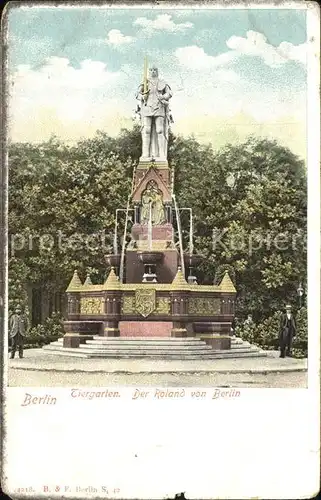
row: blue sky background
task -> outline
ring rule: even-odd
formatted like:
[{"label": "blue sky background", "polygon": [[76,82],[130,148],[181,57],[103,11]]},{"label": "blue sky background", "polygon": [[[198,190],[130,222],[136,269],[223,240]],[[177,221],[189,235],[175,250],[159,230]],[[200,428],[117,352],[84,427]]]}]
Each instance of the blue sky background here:
[{"label": "blue sky background", "polygon": [[[136,103],[134,99],[135,90],[141,79],[144,54],[148,55],[149,61],[158,65],[162,77],[168,81],[174,92],[172,102],[176,131],[185,134],[194,133],[200,140],[209,141],[218,146],[230,140],[236,141],[253,132],[276,137],[289,145],[293,144],[299,154],[304,155],[306,73],[304,55],[306,44],[306,11],[302,9],[225,9],[142,9],[33,7],[11,9],[8,16],[9,70],[12,82],[11,114],[12,118],[11,135],[13,140],[42,140],[54,133],[68,140],[75,140],[81,136],[93,135],[97,127],[115,135],[122,126],[131,126],[131,116]],[[292,137],[301,136],[300,144]]]}]

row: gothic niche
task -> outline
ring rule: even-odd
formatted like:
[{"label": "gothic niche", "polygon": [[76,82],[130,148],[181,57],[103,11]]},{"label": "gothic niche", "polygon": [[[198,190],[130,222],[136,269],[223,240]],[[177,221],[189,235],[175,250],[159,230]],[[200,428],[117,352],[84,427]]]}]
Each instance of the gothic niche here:
[{"label": "gothic niche", "polygon": [[148,224],[151,216],[151,221],[153,225],[158,225],[166,223],[166,217],[165,208],[163,202],[163,196],[162,192],[159,188],[155,180],[150,180],[147,184],[145,189],[142,194],[141,201],[141,224]]}]

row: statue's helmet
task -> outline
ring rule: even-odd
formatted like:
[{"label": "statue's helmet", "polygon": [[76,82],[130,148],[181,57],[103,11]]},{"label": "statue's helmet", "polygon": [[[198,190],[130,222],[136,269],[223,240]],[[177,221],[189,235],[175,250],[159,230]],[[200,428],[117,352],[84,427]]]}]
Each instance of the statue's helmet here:
[{"label": "statue's helmet", "polygon": [[152,65],[149,70],[149,71],[152,77],[153,76],[158,76],[158,68],[154,65]]}]

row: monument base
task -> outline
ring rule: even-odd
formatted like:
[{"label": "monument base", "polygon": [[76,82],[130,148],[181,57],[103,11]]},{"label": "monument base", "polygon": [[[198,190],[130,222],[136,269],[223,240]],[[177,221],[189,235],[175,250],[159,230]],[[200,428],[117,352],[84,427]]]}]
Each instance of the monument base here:
[{"label": "monument base", "polygon": [[168,168],[168,162],[166,158],[159,158],[145,157],[141,157],[138,164],[138,168],[142,168],[147,169],[153,166],[153,167],[160,168]]},{"label": "monument base", "polygon": [[211,346],[214,350],[226,350],[231,349],[231,337],[226,335],[208,334],[199,334],[195,337],[205,342],[206,342],[206,344]]},{"label": "monument base", "polygon": [[172,322],[152,321],[122,321],[119,323],[120,335],[122,337],[171,337]]},{"label": "monument base", "polygon": [[80,335],[74,334],[66,334],[63,338],[63,347],[68,348],[78,348],[80,344]]}]

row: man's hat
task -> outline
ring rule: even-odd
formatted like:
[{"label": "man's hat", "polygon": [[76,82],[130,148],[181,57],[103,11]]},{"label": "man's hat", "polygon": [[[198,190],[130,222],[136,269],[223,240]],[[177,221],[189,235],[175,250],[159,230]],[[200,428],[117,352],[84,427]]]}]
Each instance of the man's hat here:
[{"label": "man's hat", "polygon": [[293,307],[291,305],[287,304],[286,307],[286,309],[290,309]]}]

